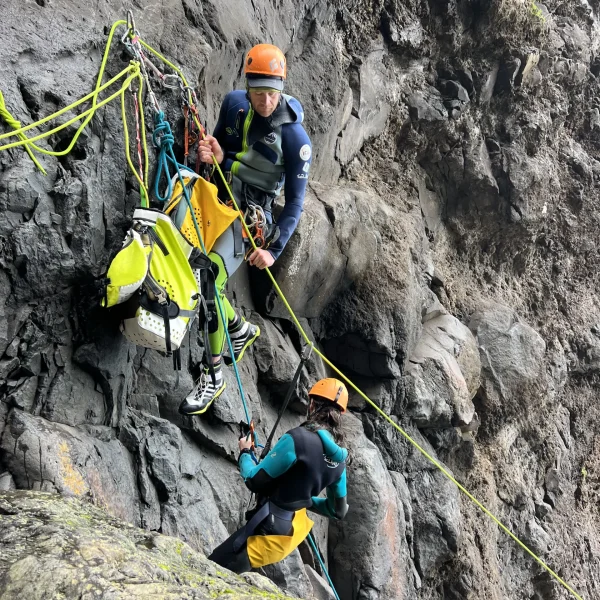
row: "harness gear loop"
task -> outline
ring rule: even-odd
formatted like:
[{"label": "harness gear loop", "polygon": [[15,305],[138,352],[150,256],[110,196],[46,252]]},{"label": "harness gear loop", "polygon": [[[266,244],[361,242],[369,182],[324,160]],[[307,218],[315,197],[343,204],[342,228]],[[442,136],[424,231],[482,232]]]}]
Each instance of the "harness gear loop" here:
[{"label": "harness gear loop", "polygon": [[[266,216],[263,209],[260,205],[252,203],[248,203],[244,216],[244,219],[250,233],[255,243],[258,248],[263,248],[266,243],[266,235],[265,231],[267,224]],[[251,245],[244,257],[246,261],[253,250]],[[242,238],[247,239],[246,229],[242,229]]]}]

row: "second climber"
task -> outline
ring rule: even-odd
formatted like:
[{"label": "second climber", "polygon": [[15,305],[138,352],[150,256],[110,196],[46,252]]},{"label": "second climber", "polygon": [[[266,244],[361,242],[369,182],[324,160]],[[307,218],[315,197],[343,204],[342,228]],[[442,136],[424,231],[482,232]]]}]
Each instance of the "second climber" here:
[{"label": "second climber", "polygon": [[[338,520],[343,519],[348,511],[346,481],[347,450],[342,446],[344,439],[341,416],[347,411],[348,395],[346,386],[335,378],[326,378],[317,382],[310,390],[307,421],[283,435],[261,463],[255,464],[252,455],[252,440],[243,438],[239,441],[240,453],[238,461],[240,473],[247,487],[258,496],[256,508],[248,516],[248,522],[213,551],[209,559],[235,572],[240,573],[280,561],[287,556],[307,537],[314,522],[306,514],[307,509],[326,517]],[[325,489],[326,497],[318,496]]]}]

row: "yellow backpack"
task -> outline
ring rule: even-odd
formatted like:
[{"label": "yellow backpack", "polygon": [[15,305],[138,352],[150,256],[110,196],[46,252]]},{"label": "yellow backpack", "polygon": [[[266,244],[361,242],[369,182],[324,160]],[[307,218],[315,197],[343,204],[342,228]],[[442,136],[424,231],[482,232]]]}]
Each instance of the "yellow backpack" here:
[{"label": "yellow backpack", "polygon": [[[206,252],[209,253],[218,237],[234,222],[238,215],[237,211],[219,201],[216,186],[194,173],[183,171],[183,180],[186,187]],[[185,199],[180,181],[178,179],[174,185],[172,195],[165,208],[165,213],[170,216],[181,233],[189,243],[198,248],[202,249],[196,230],[190,209]]]},{"label": "yellow backpack", "polygon": [[[107,275],[106,294],[102,304],[109,307],[129,300],[133,301],[132,316],[121,321],[121,330],[126,338],[137,345],[169,353],[175,352],[175,365],[179,363],[178,350],[191,323],[196,315],[199,298],[198,287],[189,259],[194,249],[180,233],[169,217],[161,211],[147,208],[137,208],[134,213],[132,226],[121,249],[111,263]],[[132,298],[137,291],[137,298]]]}]

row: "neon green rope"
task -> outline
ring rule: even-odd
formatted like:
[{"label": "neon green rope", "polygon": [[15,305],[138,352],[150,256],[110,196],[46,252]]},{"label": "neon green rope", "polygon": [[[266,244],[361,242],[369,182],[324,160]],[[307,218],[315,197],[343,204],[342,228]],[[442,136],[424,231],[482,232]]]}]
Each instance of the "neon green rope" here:
[{"label": "neon green rope", "polygon": [[[10,135],[17,135],[20,140],[27,141],[27,137],[21,132],[21,125],[10,113],[6,107],[4,96],[0,90],[0,117],[6,122],[8,126],[16,130],[16,131]],[[39,170],[45,175],[47,175],[47,173],[34,155],[30,147],[29,143],[25,143],[25,149],[31,159]]]},{"label": "neon green rope", "polygon": [[[68,150],[70,151],[83,130],[83,125],[87,125],[97,110],[121,95],[129,85],[139,75],[139,68],[136,64],[133,70],[133,74],[124,80],[122,87],[117,91],[99,103],[94,105],[88,109],[64,123],[48,131],[31,138],[21,141],[10,143],[0,147],[0,151],[19,146],[44,139],[80,120],[84,117],[87,117],[74,136],[69,146]],[[65,151],[57,152],[50,151],[34,146],[38,152],[48,155],[61,156]]]},{"label": "neon green rope", "polygon": [[[139,183],[142,200],[142,206],[147,207],[148,203],[147,183],[148,179],[148,156],[143,107],[142,102],[143,81],[140,71],[140,65],[133,60],[124,70],[102,85],[102,81],[116,28],[122,25],[127,25],[127,21],[119,20],[112,25],[96,82],[96,86],[92,92],[66,107],[32,124],[22,127],[13,119],[11,125],[17,130],[0,135],[0,140],[16,136],[20,140],[0,146],[0,151],[19,146],[24,146],[34,161],[39,166],[31,150],[34,149],[42,154],[54,156],[62,156],[68,154],[74,146],[82,132],[89,123],[98,109],[112,101],[118,96],[121,98],[121,110],[124,128],[125,148],[127,162]],[[138,93],[139,111],[142,127],[142,139],[145,157],[144,166],[144,182],[138,175],[130,156],[128,131],[125,108],[125,90],[136,78],[139,83]],[[85,118],[75,133],[68,147],[61,151],[51,151],[39,147],[34,142],[44,139],[80,120]],[[49,122],[79,106],[91,99],[93,105],[88,109],[64,123],[46,132],[31,138],[24,136],[25,132]],[[98,103],[99,94],[123,78],[126,77],[121,83],[120,89]],[[0,92],[0,98],[3,106],[3,99]],[[0,110],[0,116],[6,116]]]},{"label": "neon green rope", "polygon": [[119,79],[129,72],[133,70],[133,65],[130,65],[110,80],[97,89],[68,106],[38,121],[22,127],[17,131],[10,132],[0,135],[0,139],[2,139],[24,133],[32,128],[36,128],[50,121],[75,108],[93,97],[98,95],[98,93],[109,87]]}]

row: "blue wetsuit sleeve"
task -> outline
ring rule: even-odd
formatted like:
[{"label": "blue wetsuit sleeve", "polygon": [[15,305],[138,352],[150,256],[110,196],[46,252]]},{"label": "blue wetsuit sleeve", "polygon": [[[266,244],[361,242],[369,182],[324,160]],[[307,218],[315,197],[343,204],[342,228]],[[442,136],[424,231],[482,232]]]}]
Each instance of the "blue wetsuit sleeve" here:
[{"label": "blue wetsuit sleeve", "polygon": [[260,493],[263,488],[268,488],[274,479],[282,475],[294,465],[297,460],[293,438],[288,434],[284,434],[262,462],[256,465],[248,453],[244,453],[240,457],[239,463],[240,473],[248,488],[253,492]]},{"label": "blue wetsuit sleeve", "polygon": [[[325,498],[317,497],[312,497],[312,505],[310,510],[329,518],[340,519],[344,517],[346,509],[342,509],[344,514],[338,514],[339,507],[347,506],[345,500],[347,494],[346,483],[346,471],[345,468],[342,474],[337,481],[327,487],[327,495]],[[344,501],[340,503],[340,499],[344,499]]]},{"label": "blue wetsuit sleeve", "polygon": [[285,125],[282,129],[282,147],[285,170],[285,202],[284,207],[277,221],[280,231],[280,236],[271,246],[269,250],[275,259],[278,258],[295,229],[302,213],[312,155],[312,150],[310,138],[300,123]]}]

